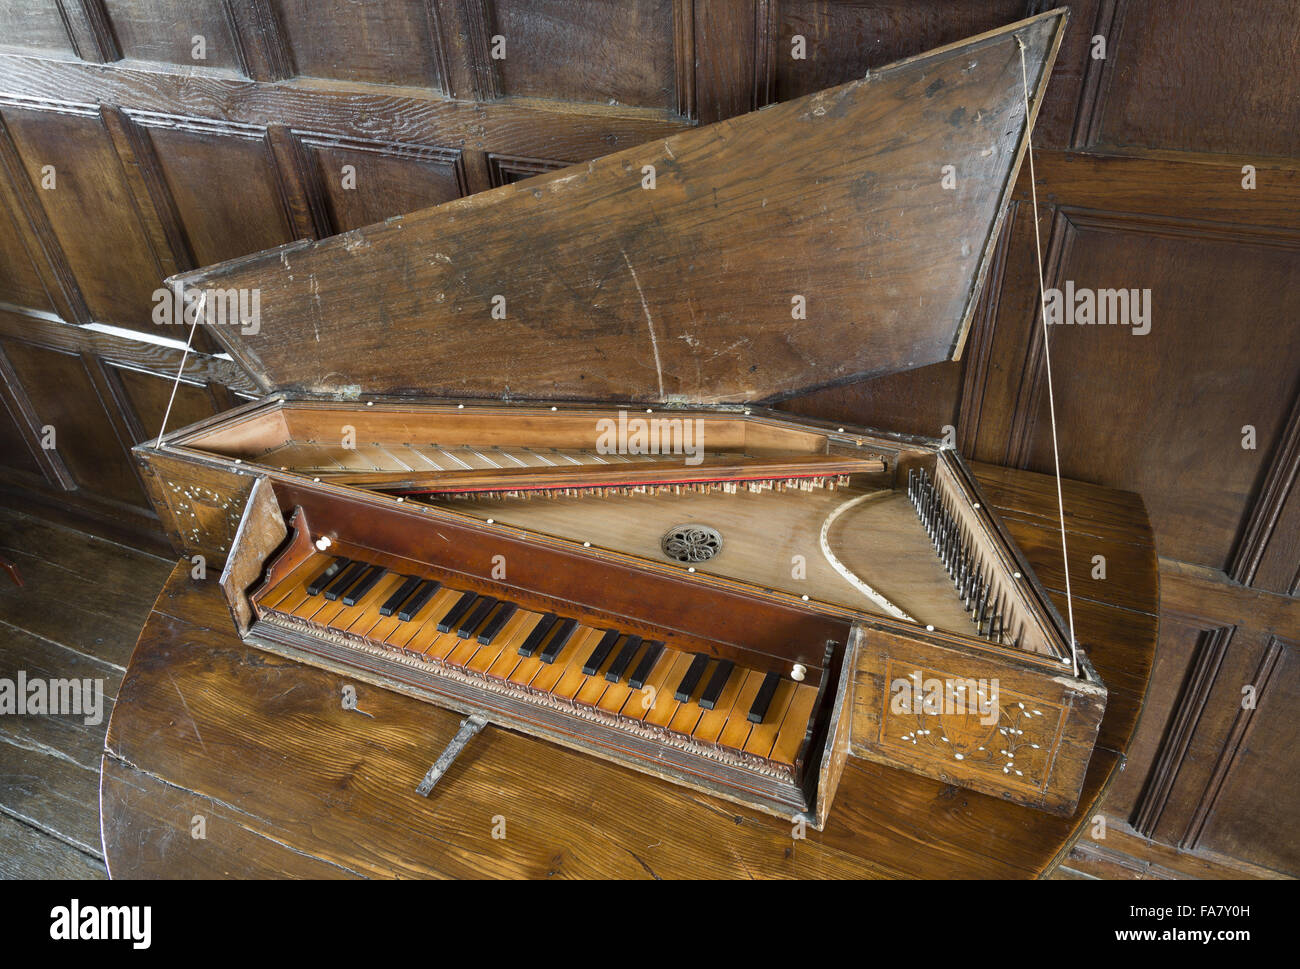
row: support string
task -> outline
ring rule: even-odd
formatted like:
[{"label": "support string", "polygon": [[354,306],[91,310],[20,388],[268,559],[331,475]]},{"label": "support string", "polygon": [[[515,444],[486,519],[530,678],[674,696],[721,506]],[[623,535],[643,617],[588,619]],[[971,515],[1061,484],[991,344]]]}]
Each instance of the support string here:
[{"label": "support string", "polygon": [[1075,677],[1079,676],[1079,669],[1067,546],[1054,395],[1052,375],[1041,240],[1031,131],[1031,121],[1024,40],[1017,36],[1022,72],[1026,133],[1026,151],[1029,163],[1037,271],[1040,299],[1040,313],[1043,332],[1043,346],[1049,403],[1049,411],[1058,506],[1067,609],[1072,670]]},{"label": "support string", "polygon": [[[173,384],[156,443],[154,449],[160,449],[172,406],[180,383],[191,347],[197,324],[205,310],[206,292],[201,290],[193,321],[189,330],[181,361]],[[176,291],[178,307],[184,307],[184,301],[180,297],[180,291],[179,287]]]}]

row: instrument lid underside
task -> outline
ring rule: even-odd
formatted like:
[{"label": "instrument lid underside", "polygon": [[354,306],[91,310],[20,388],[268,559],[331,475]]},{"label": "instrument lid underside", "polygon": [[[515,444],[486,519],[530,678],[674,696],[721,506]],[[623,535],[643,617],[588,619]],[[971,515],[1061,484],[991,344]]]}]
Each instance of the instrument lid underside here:
[{"label": "instrument lid underside", "polygon": [[258,290],[257,325],[216,325],[211,330],[265,391],[301,396],[380,395],[717,403],[772,400],[857,377],[900,371],[959,357],[1025,146],[1034,117],[1065,25],[1066,11],[1055,11],[880,69],[863,80],[318,242],[301,242],[176,276],[174,282],[205,291]]}]

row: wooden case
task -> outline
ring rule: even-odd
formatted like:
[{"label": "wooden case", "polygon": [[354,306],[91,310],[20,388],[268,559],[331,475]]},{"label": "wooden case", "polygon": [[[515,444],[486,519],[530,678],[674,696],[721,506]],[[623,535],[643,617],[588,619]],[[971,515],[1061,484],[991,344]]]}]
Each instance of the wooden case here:
[{"label": "wooden case", "polygon": [[[152,500],[177,549],[224,565],[223,582],[239,632],[257,645],[548,738],[768,812],[824,823],[845,756],[856,755],[1061,814],[1073,812],[1105,703],[1105,690],[1082,653],[1073,658],[1059,617],[955,452],[932,440],[794,419],[759,405],[824,384],[958,357],[1066,19],[1058,10],[888,67],[856,83],[317,243],[301,242],[176,278],[177,293],[259,291],[261,318],[211,329],[268,396],[135,449]],[[662,731],[617,739],[608,723],[543,714],[400,652],[280,622],[260,596],[306,559],[319,537],[418,575],[454,577],[460,588],[506,590],[520,602],[608,620],[758,672],[802,668],[817,697],[796,765],[776,779]],[[729,492],[642,503],[621,493],[561,500],[540,511],[505,502],[423,500],[330,480],[333,471],[399,471],[442,454],[481,468],[550,452],[586,462],[601,420],[694,421],[710,454],[776,459],[814,455],[876,458],[880,466],[848,480],[851,499]],[[727,521],[725,551],[703,566],[674,563],[646,542],[650,508],[673,519],[703,508]],[[986,686],[997,698],[976,716],[919,701],[928,680]],[[972,624],[952,553],[959,547],[1000,616]],[[891,610],[862,591],[872,581],[892,584]],[[786,555],[817,563],[810,577],[793,577]],[[507,578],[490,573],[493,554],[508,559]]]}]

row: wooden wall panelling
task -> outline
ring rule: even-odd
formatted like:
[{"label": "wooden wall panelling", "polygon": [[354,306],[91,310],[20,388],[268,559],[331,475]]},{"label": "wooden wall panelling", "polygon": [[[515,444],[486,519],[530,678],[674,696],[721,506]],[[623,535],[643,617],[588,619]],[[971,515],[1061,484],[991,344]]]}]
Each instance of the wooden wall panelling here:
[{"label": "wooden wall panelling", "polygon": [[[1211,229],[1217,223],[1300,229],[1300,166],[1295,161],[1255,159],[1245,156],[1209,156],[1150,150],[1121,156],[1092,152],[1042,150],[1035,146],[1035,165],[1040,206],[1059,205],[1082,210],[1157,215],[1165,219],[1180,219]],[[1028,166],[1024,166],[1014,194],[1018,201],[1029,202]],[[1244,189],[1242,167],[1248,162],[1256,168],[1255,189]]]},{"label": "wooden wall panelling", "polygon": [[759,48],[770,54],[767,31],[773,26],[766,5],[759,7],[751,0],[697,0],[693,7],[694,85],[694,115],[702,125],[744,113],[763,105],[755,103],[755,91],[771,92],[772,86],[770,76],[759,77],[757,73],[761,66],[767,72],[775,67],[771,57],[760,59],[755,55]]},{"label": "wooden wall panelling", "polygon": [[[470,174],[466,170],[462,152],[433,146],[402,144],[340,138],[307,132],[294,133],[306,161],[316,199],[317,220],[322,236],[350,230],[470,194]],[[488,176],[482,159],[476,158],[478,179],[485,183]],[[344,166],[352,167],[346,184]]]},{"label": "wooden wall panelling", "polygon": [[1251,509],[1249,519],[1228,572],[1232,579],[1282,594],[1295,595],[1300,592],[1300,490],[1295,487],[1300,472],[1300,396],[1298,396],[1285,423],[1285,430],[1275,447],[1266,478]]},{"label": "wooden wall panelling", "polygon": [[[1051,134],[1043,141],[1044,146],[1062,147],[1068,144],[1073,147],[1085,147],[1096,142],[1103,82],[1108,78],[1107,69],[1113,58],[1114,46],[1118,39],[1117,9],[1122,0],[1096,0],[1091,21],[1091,36],[1082,39],[1086,48],[1085,65],[1082,69],[1073,111],[1069,115],[1050,113],[1059,123],[1048,129]],[[1104,45],[1104,56],[1094,49],[1093,42],[1096,37],[1102,38]],[[1068,55],[1064,58],[1058,57],[1058,67],[1065,60],[1073,63],[1074,58]],[[1071,132],[1067,141],[1064,136],[1068,126]],[[1071,46],[1077,49],[1077,43]]]},{"label": "wooden wall panelling", "polygon": [[286,77],[295,74],[348,81],[441,89],[442,78],[429,0],[387,0],[383,3],[358,4],[350,0],[260,0],[270,8],[282,34],[284,47],[289,52],[290,70]]},{"label": "wooden wall panelling", "polygon": [[[1213,769],[1179,844],[1186,849],[1206,849],[1281,871],[1300,871],[1300,840],[1293,836],[1296,813],[1300,808],[1300,774],[1291,768],[1290,758],[1300,742],[1300,733],[1294,713],[1300,703],[1300,652],[1295,641],[1260,636],[1250,654],[1259,660],[1245,684],[1228,684],[1225,691],[1230,697],[1236,685],[1238,702],[1227,730],[1212,738],[1219,743]],[[1253,701],[1247,704],[1241,689],[1249,684]]]},{"label": "wooden wall panelling", "polygon": [[274,7],[274,0],[223,0],[243,73],[253,79],[264,81],[282,80],[293,76],[295,72],[292,52]]},{"label": "wooden wall panelling", "polygon": [[[4,193],[0,190],[0,302],[8,303],[44,311],[53,311],[53,306],[30,253],[24,243],[19,224],[9,206],[4,202]],[[0,183],[5,180],[0,172]]]},{"label": "wooden wall panelling", "polygon": [[[140,220],[114,144],[97,108],[63,105],[34,107],[7,100],[0,104],[0,110],[22,166],[20,193],[36,203],[29,207],[29,217],[39,236],[51,235],[43,246],[46,258],[53,264],[73,320],[97,319],[139,329],[148,329],[153,293],[163,277],[163,266]],[[52,166],[53,188],[46,187],[47,166]]]},{"label": "wooden wall panelling", "polygon": [[1162,148],[1200,152],[1300,157],[1300,128],[1296,122],[1295,61],[1300,44],[1300,23],[1292,4],[1263,0],[1243,0],[1229,5],[1213,0],[1148,0],[1120,3],[1112,33],[1092,145]]},{"label": "wooden wall panelling", "polygon": [[[150,242],[151,251],[157,261],[159,274],[153,281],[155,295],[166,277],[193,267],[196,263],[153,145],[144,128],[125,112],[114,106],[100,105],[100,117],[112,141],[133,200],[135,213]],[[179,326],[174,334],[162,330],[153,320],[151,304],[149,316],[141,316],[137,321],[137,328],[154,330],[165,336],[190,337],[179,324],[184,322],[173,314],[173,324]],[[192,347],[201,352],[214,352],[221,349],[215,339],[202,328],[193,333]]]},{"label": "wooden wall panelling", "polygon": [[696,52],[694,0],[673,0],[673,25],[676,107],[677,114],[685,118],[696,118]]},{"label": "wooden wall panelling", "polygon": [[676,52],[678,47],[674,24],[674,0],[630,0],[615,4],[589,0],[491,0],[491,35],[505,38],[506,56],[493,62],[500,74],[502,94],[673,110],[678,108]]},{"label": "wooden wall panelling", "polygon": [[8,389],[0,379],[0,465],[36,476],[42,475],[42,469],[33,450],[27,433],[21,428],[8,403]]},{"label": "wooden wall panelling", "polygon": [[122,55],[108,20],[103,0],[57,0],[64,24],[73,47],[78,57],[84,60],[104,63],[118,60]]},{"label": "wooden wall panelling", "polygon": [[1126,768],[1115,781],[1106,803],[1108,813],[1131,820],[1135,829],[1148,833],[1167,799],[1171,761],[1166,759],[1165,739],[1171,735],[1170,724],[1202,638],[1209,635],[1199,620],[1163,616],[1160,621],[1156,653],[1149,686],[1138,725],[1126,754]]},{"label": "wooden wall panelling", "polygon": [[265,137],[277,183],[292,237],[301,239],[317,238],[330,233],[328,224],[319,221],[319,208],[315,201],[319,194],[314,172],[300,142],[289,128],[280,124],[271,124],[266,128]]},{"label": "wooden wall panelling", "polygon": [[59,0],[27,0],[27,2],[11,2],[0,5],[0,44],[10,47],[26,49],[34,52],[73,55],[77,54],[61,13]]},{"label": "wooden wall panelling", "polygon": [[[1020,203],[1012,200],[993,252],[992,260],[972,323],[970,335],[963,352],[962,369],[962,384],[957,393],[957,447],[964,455],[974,455],[977,449],[985,396],[993,368],[1003,365],[993,352],[997,321],[1003,294],[1008,291],[1007,282],[1008,262],[1015,239],[1019,238],[1025,224]],[[1032,219],[1032,206],[1023,214],[1025,219]]]},{"label": "wooden wall panelling", "polygon": [[[902,4],[889,0],[779,0],[779,35],[776,42],[774,98],[783,101],[862,77],[871,69],[1005,25],[1026,16],[1026,0],[986,0],[955,5],[945,0],[917,0]],[[793,58],[795,36],[804,37],[806,58]],[[1072,23],[1067,36],[1078,29]]]},{"label": "wooden wall panelling", "polygon": [[[21,383],[18,375],[3,351],[4,344],[0,343],[0,395],[30,458],[51,487],[66,490],[76,489],[77,484],[72,472],[55,449],[42,446],[44,424]],[[25,469],[31,466],[18,455],[13,461],[6,459],[5,465]]]},{"label": "wooden wall panelling", "polygon": [[1033,133],[1035,149],[1073,147],[1079,118],[1085,113],[1099,83],[1105,61],[1093,57],[1093,38],[1099,35],[1106,38],[1109,45],[1110,29],[1116,0],[1030,0],[1027,6],[1030,12],[1040,12],[1059,6],[1068,6],[1071,12],[1070,23],[1057,58],[1051,81]]},{"label": "wooden wall panelling", "polygon": [[133,119],[146,128],[192,253],[199,265],[206,265],[292,241],[295,237],[292,195],[286,193],[265,128],[208,121],[201,119],[138,114]]},{"label": "wooden wall panelling", "polygon": [[184,360],[183,377],[194,382],[226,386],[236,393],[256,393],[256,387],[247,374],[231,360],[198,352],[184,353],[186,331],[179,327],[145,334],[117,328],[104,324],[71,325],[46,315],[20,312],[0,305],[0,338],[26,339],[50,347],[83,354],[125,367],[156,372],[170,378],[179,371]]},{"label": "wooden wall panelling", "polygon": [[1201,846],[1284,871],[1300,870],[1300,844],[1285,835],[1277,820],[1300,808],[1300,788],[1293,772],[1282,768],[1296,739],[1293,706],[1300,685],[1293,643],[1255,631],[1238,629],[1229,633],[1214,631],[1204,638],[1179,698],[1153,779],[1135,813],[1135,828],[1159,841],[1187,849]]},{"label": "wooden wall panelling", "polygon": [[174,379],[145,371],[105,363],[103,370],[122,413],[128,422],[132,443],[138,443],[158,437],[175,385],[176,393],[166,425],[174,429],[184,427],[214,415],[221,409],[206,384],[182,379],[178,384]]},{"label": "wooden wall panelling", "polygon": [[52,226],[28,178],[25,166],[4,117],[4,106],[0,101],[0,199],[4,202],[22,246],[29,255],[31,264],[40,279],[46,297],[45,304],[29,304],[30,308],[37,310],[51,309],[66,320],[88,320],[90,313]]},{"label": "wooden wall panelling", "polygon": [[565,166],[565,162],[512,156],[489,152],[486,159],[490,175],[490,182],[492,187],[513,183],[532,176],[556,170]]},{"label": "wooden wall panelling", "polygon": [[[1300,388],[1300,344],[1279,332],[1278,321],[1300,318],[1300,234],[1256,233],[1244,228],[1218,232],[1157,219],[1069,212],[1059,267],[1049,267],[1048,287],[1150,288],[1151,332],[1141,337],[1125,326],[1052,326],[1055,373],[1070,376],[1056,384],[1057,419],[1060,429],[1062,474],[1137,491],[1146,495],[1161,555],[1221,568],[1228,566]],[[1038,390],[1021,409],[1029,428],[1013,461],[1026,468],[1051,469],[1050,436],[1044,391]],[[1256,448],[1243,448],[1243,426],[1256,428]]]},{"label": "wooden wall panelling", "polygon": [[143,505],[145,500],[130,463],[123,460],[123,450],[130,445],[121,439],[96,388],[92,375],[81,355],[20,340],[5,339],[0,344],[19,385],[29,401],[39,424],[36,429],[39,440],[40,427],[48,425],[54,428],[57,455],[70,472],[77,486],[120,502]]},{"label": "wooden wall panelling", "polygon": [[116,151],[138,215],[157,260],[162,278],[193,267],[193,256],[180,228],[179,221],[148,138],[129,116],[114,106],[100,105],[100,117]]},{"label": "wooden wall panelling", "polygon": [[117,105],[128,112],[213,118],[233,124],[265,125],[278,122],[297,130],[328,131],[345,137],[374,138],[379,129],[385,140],[575,161],[593,158],[680,132],[690,124],[666,112],[585,104],[559,104],[531,99],[475,104],[409,88],[387,90],[339,84],[325,85],[316,80],[292,80],[270,85],[216,72],[179,73],[122,64],[106,66],[73,61],[20,57],[0,50],[0,91],[23,91],[25,97],[48,100],[76,100]]},{"label": "wooden wall panelling", "polygon": [[449,97],[468,100],[489,101],[499,98],[502,94],[500,73],[496,63],[491,57],[490,46],[493,29],[492,16],[487,0],[429,0],[429,7],[444,90]]},{"label": "wooden wall panelling", "polygon": [[[1167,678],[1160,696],[1154,697],[1167,716],[1159,722],[1145,714],[1138,742],[1138,754],[1152,751],[1151,739],[1157,728],[1161,731],[1159,746],[1152,753],[1145,773],[1146,783],[1133,805],[1132,824],[1139,833],[1152,836],[1164,819],[1180,769],[1190,747],[1236,629],[1233,625],[1197,629],[1198,621],[1189,617],[1189,621],[1181,621],[1162,635],[1157,661],[1167,675],[1171,672],[1182,674]],[[1180,683],[1177,695],[1170,698],[1170,685]]]},{"label": "wooden wall panelling", "polygon": [[1204,567],[1162,558],[1160,564],[1162,612],[1175,617],[1216,617],[1219,622],[1248,626],[1253,630],[1290,639],[1300,639],[1300,598],[1285,596],[1233,582],[1222,572]]},{"label": "wooden wall panelling", "polygon": [[[243,72],[244,66],[230,5],[226,0],[96,0],[102,5],[123,58],[164,63],[191,68],[208,68]],[[202,57],[195,57],[197,36],[203,38]]]},{"label": "wooden wall panelling", "polygon": [[[967,347],[967,381],[963,387],[958,439],[964,455],[997,464],[1011,464],[1014,443],[1021,434],[1021,397],[1036,385],[1026,380],[1027,372],[1036,380],[1041,360],[1041,324],[1039,318],[1039,278],[1035,267],[1034,208],[1018,202],[1011,208],[1005,230],[1005,250],[995,268],[1000,274],[996,304],[989,304],[985,329],[975,333],[975,345]],[[1060,256],[1062,228],[1055,208],[1039,207],[1039,232],[1045,248],[1046,273]]]}]

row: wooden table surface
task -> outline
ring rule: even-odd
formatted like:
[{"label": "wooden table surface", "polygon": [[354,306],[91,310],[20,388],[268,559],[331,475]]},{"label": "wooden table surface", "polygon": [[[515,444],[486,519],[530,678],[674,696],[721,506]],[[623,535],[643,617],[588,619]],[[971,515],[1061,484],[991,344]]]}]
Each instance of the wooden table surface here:
[{"label": "wooden table surface", "polygon": [[[146,622],[120,690],[105,742],[100,792],[103,845],[112,877],[772,877],[1042,877],[1052,870],[1093,817],[1132,737],[1150,676],[1157,632],[1158,566],[1148,520],[1138,495],[1069,482],[1065,491],[1077,635],[1109,689],[1109,702],[1078,810],[1072,818],[1057,817],[850,757],[825,830],[794,839],[791,824],[493,725],[476,737],[427,800],[413,789],[457,729],[461,716],[260,651],[239,641],[213,575],[195,582],[185,559],[177,564]],[[977,479],[1064,613],[1054,482],[1049,477],[976,464]],[[1092,579],[1092,558],[1105,555],[1107,579]],[[344,687],[356,688],[356,709],[345,709]]]}]

